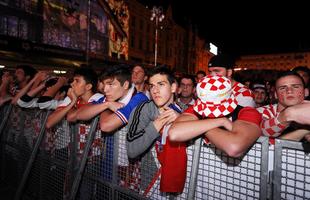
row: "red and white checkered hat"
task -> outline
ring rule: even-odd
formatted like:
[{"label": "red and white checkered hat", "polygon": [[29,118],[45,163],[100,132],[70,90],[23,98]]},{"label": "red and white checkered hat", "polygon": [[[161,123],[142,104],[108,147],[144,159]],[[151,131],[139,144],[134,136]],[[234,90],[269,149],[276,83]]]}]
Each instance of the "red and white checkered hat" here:
[{"label": "red and white checkered hat", "polygon": [[198,98],[195,102],[194,106],[194,110],[199,114],[204,117],[208,117],[213,118],[226,116],[227,115],[234,111],[237,106],[237,102],[232,90],[231,81],[227,78],[223,76],[217,75],[207,75],[199,81],[197,85],[196,90]]}]

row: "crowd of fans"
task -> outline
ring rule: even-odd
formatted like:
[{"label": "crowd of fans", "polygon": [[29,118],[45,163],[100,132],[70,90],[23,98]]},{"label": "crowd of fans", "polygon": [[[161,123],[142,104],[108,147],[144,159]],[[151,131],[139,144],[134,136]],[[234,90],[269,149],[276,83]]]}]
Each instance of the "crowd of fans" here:
[{"label": "crowd of fans", "polygon": [[[25,108],[35,108],[53,110],[47,119],[46,128],[52,128],[64,119],[69,123],[89,121],[95,117],[100,115],[100,128],[97,132],[88,158],[101,157],[102,133],[110,133],[119,134],[120,138],[127,141],[117,154],[125,158],[118,161],[118,170],[129,168],[134,170],[136,163],[131,163],[130,159],[135,159],[141,157],[155,145],[157,160],[161,167],[161,175],[160,190],[164,192],[182,192],[186,177],[186,143],[199,136],[203,136],[206,142],[210,142],[230,156],[235,157],[241,157],[262,135],[270,137],[270,143],[274,144],[274,138],[279,138],[300,141],[310,141],[310,126],[309,79],[309,68],[301,66],[285,72],[276,72],[277,76],[265,76],[263,72],[258,73],[254,71],[246,75],[234,74],[234,63],[228,56],[220,55],[211,58],[208,66],[209,72],[198,71],[195,75],[183,74],[177,77],[165,66],[159,66],[149,69],[141,65],[132,66],[122,65],[111,66],[98,74],[89,67],[76,69],[72,77],[57,76],[45,71],[38,71],[27,65],[18,66],[14,73],[3,71],[0,88],[0,107],[9,103]],[[78,132],[80,154],[85,146],[87,124],[81,123]],[[120,185],[126,185],[125,180],[120,180]],[[136,183],[130,183],[134,188]],[[83,199],[89,199],[86,195]]]}]

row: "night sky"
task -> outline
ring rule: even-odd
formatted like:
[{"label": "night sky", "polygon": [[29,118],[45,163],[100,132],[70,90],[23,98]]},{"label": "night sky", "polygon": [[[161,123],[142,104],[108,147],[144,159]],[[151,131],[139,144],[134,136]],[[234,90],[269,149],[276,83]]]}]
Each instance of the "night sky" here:
[{"label": "night sky", "polygon": [[214,43],[221,49],[223,53],[227,53],[237,57],[241,55],[273,53],[280,53],[302,51],[310,50],[310,14],[309,7],[306,3],[302,3],[295,1],[286,3],[282,1],[272,2],[274,1],[246,1],[236,4],[236,1],[216,1],[203,0],[199,1],[195,0],[188,1],[172,0],[141,0],[150,6],[154,4],[166,6],[171,3],[175,15],[179,24],[184,24],[189,20],[196,25],[199,31],[200,35],[209,41]]}]

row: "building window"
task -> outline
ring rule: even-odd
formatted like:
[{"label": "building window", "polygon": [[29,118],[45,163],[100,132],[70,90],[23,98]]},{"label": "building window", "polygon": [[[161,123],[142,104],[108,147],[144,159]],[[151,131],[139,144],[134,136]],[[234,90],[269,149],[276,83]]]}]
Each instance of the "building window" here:
[{"label": "building window", "polygon": [[149,40],[146,40],[146,50],[149,51],[150,49],[149,44]]},{"label": "building window", "polygon": [[143,42],[141,36],[139,39],[139,49],[142,50],[143,50]]},{"label": "building window", "polygon": [[144,23],[142,19],[140,21],[140,30],[143,30],[144,26]]},{"label": "building window", "polygon": [[146,32],[149,33],[150,31],[150,25],[151,24],[147,23],[147,28]]},{"label": "building window", "polygon": [[136,23],[136,18],[137,17],[133,16],[131,18],[131,23],[132,29],[135,29]]},{"label": "building window", "polygon": [[28,26],[30,26],[29,22],[23,19],[19,18],[15,16],[1,16],[0,14],[0,34],[7,35],[24,39],[33,40],[34,40],[34,36],[31,31],[32,29]]},{"label": "building window", "polygon": [[133,48],[135,48],[135,38],[133,34],[131,37],[130,46]]},{"label": "building window", "polygon": [[5,6],[9,6],[14,8],[21,9],[29,13],[37,12],[38,0],[0,0],[0,4],[4,5]]}]

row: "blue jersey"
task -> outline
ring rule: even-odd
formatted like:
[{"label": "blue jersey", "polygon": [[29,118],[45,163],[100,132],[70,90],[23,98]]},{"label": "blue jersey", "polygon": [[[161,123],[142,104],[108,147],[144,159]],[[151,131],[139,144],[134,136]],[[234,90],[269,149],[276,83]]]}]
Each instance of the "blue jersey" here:
[{"label": "blue jersey", "polygon": [[124,126],[125,125],[128,123],[129,117],[131,113],[137,105],[140,105],[141,103],[149,100],[147,96],[144,93],[140,92],[136,94],[131,98],[131,99],[127,105],[122,108],[118,109],[115,113],[121,120]]}]

